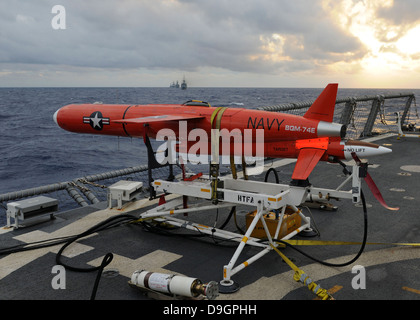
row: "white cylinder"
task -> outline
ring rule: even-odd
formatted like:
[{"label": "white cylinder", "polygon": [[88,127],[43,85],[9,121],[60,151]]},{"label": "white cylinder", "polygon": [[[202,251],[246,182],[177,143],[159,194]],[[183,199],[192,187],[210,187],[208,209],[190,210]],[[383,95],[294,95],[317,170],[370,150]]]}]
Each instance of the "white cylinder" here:
[{"label": "white cylinder", "polygon": [[339,137],[344,138],[346,134],[346,126],[341,124],[333,123],[329,122],[319,121],[317,128],[317,136],[320,137]]},{"label": "white cylinder", "polygon": [[131,279],[131,283],[137,286],[160,292],[191,297],[198,296],[192,290],[194,282],[200,282],[197,279],[189,277],[159,273],[151,272],[142,270],[138,270],[133,273]]},{"label": "white cylinder", "polygon": [[188,277],[178,276],[174,276],[171,281],[170,284],[170,289],[171,293],[184,296],[192,297],[197,296],[197,294],[192,292],[193,283],[197,281],[197,279],[192,278]]}]

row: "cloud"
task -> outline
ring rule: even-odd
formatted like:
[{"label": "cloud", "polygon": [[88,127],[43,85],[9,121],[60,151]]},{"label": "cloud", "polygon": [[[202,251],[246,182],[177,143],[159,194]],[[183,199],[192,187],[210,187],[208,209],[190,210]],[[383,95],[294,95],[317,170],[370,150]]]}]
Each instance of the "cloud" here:
[{"label": "cloud", "polygon": [[370,1],[366,1],[359,5],[359,3],[354,4],[353,8],[359,7],[363,12],[358,12],[365,16],[366,12],[370,12],[370,20],[369,25],[374,29],[376,40],[387,43],[392,43],[405,36],[407,32],[420,23],[420,2],[416,0],[371,0]]},{"label": "cloud", "polygon": [[395,0],[389,5],[384,7],[380,7],[377,12],[379,18],[385,19],[389,22],[396,26],[416,23],[420,21],[420,2],[417,0]]},{"label": "cloud", "polygon": [[[54,16],[50,11],[57,1],[46,0],[40,4],[27,0],[13,1],[0,15],[1,44],[0,49],[0,63],[50,65],[95,68],[111,68],[130,69],[137,68],[193,71],[208,67],[220,68],[236,72],[271,73],[299,71],[317,66],[360,58],[365,54],[365,48],[359,40],[334,23],[322,5],[322,1],[288,1],[214,0],[210,1],[164,0],[137,1],[131,0],[114,1],[108,0],[74,1],[61,1],[66,10],[66,30],[54,30],[51,26],[51,21]],[[270,42],[276,42],[275,48],[275,52],[270,51]],[[276,35],[282,36],[282,41],[275,40]]]}]

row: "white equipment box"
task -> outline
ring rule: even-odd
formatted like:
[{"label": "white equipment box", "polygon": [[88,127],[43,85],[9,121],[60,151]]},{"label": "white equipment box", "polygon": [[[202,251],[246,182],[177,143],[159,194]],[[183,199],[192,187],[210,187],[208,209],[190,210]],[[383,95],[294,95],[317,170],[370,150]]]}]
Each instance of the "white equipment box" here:
[{"label": "white equipment box", "polygon": [[14,220],[14,227],[16,230],[19,226],[19,221],[23,221],[31,218],[49,215],[52,219],[54,211],[55,213],[58,209],[58,201],[59,200],[44,196],[40,196],[16,202],[11,202],[7,204],[7,227],[11,227],[11,218],[15,219]]},{"label": "white equipment box", "polygon": [[138,195],[142,192],[142,188],[143,184],[142,182],[122,180],[114,184],[109,187],[108,198],[108,208],[112,208],[112,200],[117,200],[117,205],[118,209],[121,209],[123,205],[123,201],[131,201]]}]

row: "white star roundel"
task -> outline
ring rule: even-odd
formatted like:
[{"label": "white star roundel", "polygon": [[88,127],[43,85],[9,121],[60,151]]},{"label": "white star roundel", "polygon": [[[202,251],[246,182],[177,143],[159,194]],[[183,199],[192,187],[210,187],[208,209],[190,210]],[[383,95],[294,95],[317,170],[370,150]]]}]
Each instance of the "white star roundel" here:
[{"label": "white star roundel", "polygon": [[108,118],[103,117],[101,112],[97,111],[95,111],[89,116],[87,116],[83,117],[83,123],[88,124],[90,124],[91,127],[96,130],[102,130],[104,125],[109,125],[110,123],[110,119]]}]

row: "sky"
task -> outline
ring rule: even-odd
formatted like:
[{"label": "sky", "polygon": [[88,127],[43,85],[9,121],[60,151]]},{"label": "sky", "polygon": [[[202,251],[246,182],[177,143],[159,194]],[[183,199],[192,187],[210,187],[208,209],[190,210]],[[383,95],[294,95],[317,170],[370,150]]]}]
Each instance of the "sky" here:
[{"label": "sky", "polygon": [[0,0],[0,87],[165,87],[175,80],[181,81],[184,76],[191,87],[303,87],[322,88],[328,83],[336,83],[345,88],[420,88],[420,1],[414,0],[174,0]]}]

